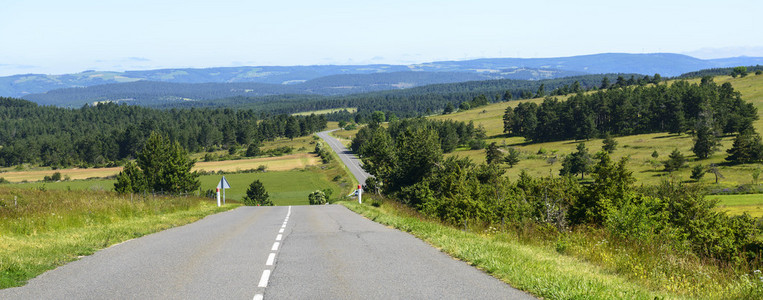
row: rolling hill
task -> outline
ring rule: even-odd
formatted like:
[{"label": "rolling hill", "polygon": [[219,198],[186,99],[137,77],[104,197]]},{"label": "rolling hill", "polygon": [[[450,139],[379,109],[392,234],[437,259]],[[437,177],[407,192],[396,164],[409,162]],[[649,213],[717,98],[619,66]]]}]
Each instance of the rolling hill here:
[{"label": "rolling hill", "polygon": [[[117,72],[105,71],[85,71],[80,73],[59,75],[29,74],[0,77],[0,96],[21,97],[26,95],[43,93],[57,89],[143,81],[178,83],[235,83],[248,82],[283,85],[302,83],[317,79],[323,83],[330,82],[329,90],[315,93],[337,93],[337,86],[348,81],[366,81],[370,78],[385,82],[391,82],[394,86],[415,86],[428,84],[493,79],[512,79],[535,80],[587,74],[616,73],[634,73],[646,75],[660,74],[664,76],[675,76],[688,72],[704,69],[762,64],[763,58],[745,57],[705,60],[683,55],[666,53],[640,54],[607,53],[580,56],[553,58],[490,58],[460,61],[445,61],[405,65],[331,65],[309,66],[262,66],[168,69]],[[385,84],[376,85],[379,82],[349,89],[350,92],[377,90],[385,88]],[[355,77],[363,74],[372,74],[378,77]],[[422,76],[417,80],[411,80],[416,76]]]}]

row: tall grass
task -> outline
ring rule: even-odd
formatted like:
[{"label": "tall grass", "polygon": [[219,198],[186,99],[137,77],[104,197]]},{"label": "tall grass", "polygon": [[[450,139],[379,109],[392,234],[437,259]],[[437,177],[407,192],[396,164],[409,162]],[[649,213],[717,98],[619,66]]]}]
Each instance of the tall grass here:
[{"label": "tall grass", "polygon": [[555,229],[532,223],[525,226],[508,226],[504,228],[484,227],[477,224],[456,228],[425,217],[412,209],[397,202],[369,198],[365,201],[371,205],[343,202],[342,204],[374,221],[411,233],[454,257],[467,262],[489,273],[493,276],[515,287],[544,298],[553,299],[583,298],[588,299],[644,299],[667,298],[734,299],[761,299],[763,295],[763,278],[758,270],[742,270],[699,258],[688,251],[681,251],[674,245],[667,247],[663,241],[634,242],[617,239],[603,230],[584,228],[571,232],[559,232]]},{"label": "tall grass", "polygon": [[98,250],[120,242],[172,227],[190,223],[210,214],[234,208],[237,204],[219,208],[212,201],[195,197],[166,197],[119,195],[112,192],[72,191],[45,191],[38,189],[17,189],[6,187],[0,187],[0,288],[4,288],[22,285],[28,280],[46,271],[76,259],[80,256],[91,254]]}]

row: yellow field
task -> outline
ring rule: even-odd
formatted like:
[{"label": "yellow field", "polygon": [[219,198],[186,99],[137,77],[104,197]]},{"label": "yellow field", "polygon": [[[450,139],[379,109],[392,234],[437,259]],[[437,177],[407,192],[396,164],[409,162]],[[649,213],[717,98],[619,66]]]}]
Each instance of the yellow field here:
[{"label": "yellow field", "polygon": [[[220,161],[208,162],[197,162],[193,170],[216,171],[237,171],[242,170],[255,169],[262,165],[266,166],[267,170],[276,171],[282,171],[296,169],[300,169],[309,166],[321,164],[320,158],[313,154],[307,153],[296,153],[298,154],[287,155],[279,157],[270,157],[250,159]],[[118,174],[123,169],[120,167],[111,168],[69,169],[20,171],[0,173],[0,176],[11,182],[34,181],[42,180],[45,176],[49,176],[56,172],[60,172],[63,177],[69,176],[70,179],[84,179],[96,177],[106,177]]]}]

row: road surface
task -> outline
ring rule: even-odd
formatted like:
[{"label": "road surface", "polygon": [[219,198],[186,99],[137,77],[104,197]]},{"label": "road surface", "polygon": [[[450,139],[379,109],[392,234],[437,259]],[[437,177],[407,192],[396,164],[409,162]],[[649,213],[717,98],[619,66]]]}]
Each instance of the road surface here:
[{"label": "road surface", "polygon": [[22,287],[0,290],[0,299],[517,299],[527,299],[531,297],[464,263],[453,259],[408,234],[384,226],[366,219],[339,205],[271,207],[244,207],[207,217],[197,222],[125,242],[43,274]]},{"label": "road surface", "polygon": [[328,143],[335,153],[337,153],[341,160],[347,167],[360,184],[365,184],[366,179],[372,176],[360,167],[362,164],[359,158],[334,137],[329,134],[329,133],[338,129],[326,131],[317,133],[318,137],[319,137]]}]

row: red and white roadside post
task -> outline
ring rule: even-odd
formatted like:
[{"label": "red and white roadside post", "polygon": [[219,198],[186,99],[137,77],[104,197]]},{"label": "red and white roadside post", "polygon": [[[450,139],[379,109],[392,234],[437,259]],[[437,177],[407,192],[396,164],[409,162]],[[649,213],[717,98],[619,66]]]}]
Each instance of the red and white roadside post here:
[{"label": "red and white roadside post", "polygon": [[220,187],[216,188],[216,192],[217,206],[220,207],[221,205],[221,199],[220,188],[218,188]]},{"label": "red and white roadside post", "polygon": [[359,204],[362,204],[361,198],[362,190],[362,186],[360,185],[358,185],[357,196],[358,194],[358,200]]}]

